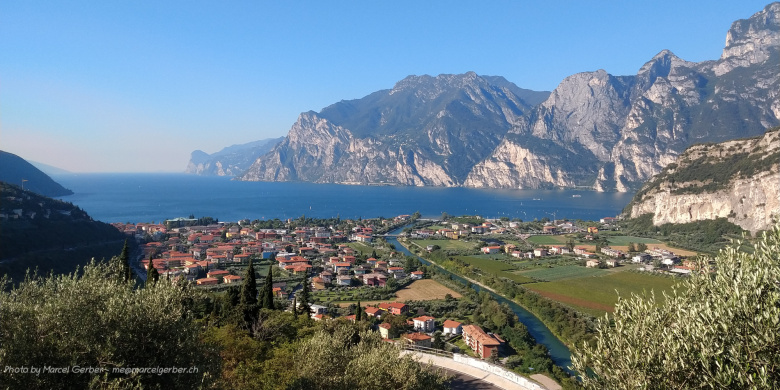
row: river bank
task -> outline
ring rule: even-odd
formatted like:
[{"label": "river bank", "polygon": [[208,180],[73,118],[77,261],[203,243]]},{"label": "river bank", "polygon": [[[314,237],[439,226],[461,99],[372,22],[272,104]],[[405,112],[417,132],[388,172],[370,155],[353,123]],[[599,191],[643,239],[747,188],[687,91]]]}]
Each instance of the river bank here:
[{"label": "river bank", "polygon": [[[462,274],[456,274],[460,277],[477,286],[518,305],[535,316],[538,320],[542,322],[549,331],[562,343],[569,349],[574,347],[559,334],[551,329],[549,324],[534,313],[527,307],[526,307],[521,303],[505,296],[500,292],[485,284]],[[454,272],[445,268],[436,262],[430,259],[426,259],[428,262],[445,271],[454,274]],[[408,247],[402,243],[400,244],[408,251],[414,255]],[[418,244],[412,242],[410,243],[421,249],[424,249]],[[422,257],[416,256],[420,258]]]},{"label": "river bank", "polygon": [[[496,292],[496,290],[487,286],[482,287],[483,283],[473,283],[474,282],[450,271],[428,260],[414,254],[407,247],[403,245],[395,238],[390,238],[387,243],[395,245],[396,249],[407,255],[416,257],[424,264],[436,266],[443,274],[451,275],[453,279],[465,284],[471,283],[474,290],[478,292],[483,289],[494,297],[496,301],[502,304],[507,304],[518,318],[519,321],[525,325],[529,333],[537,343],[545,346],[553,363],[571,375],[575,374],[570,370],[571,362],[571,353],[567,346],[539,319],[532,313],[517,303]],[[390,233],[394,235],[401,232],[404,228],[400,228]]]}]

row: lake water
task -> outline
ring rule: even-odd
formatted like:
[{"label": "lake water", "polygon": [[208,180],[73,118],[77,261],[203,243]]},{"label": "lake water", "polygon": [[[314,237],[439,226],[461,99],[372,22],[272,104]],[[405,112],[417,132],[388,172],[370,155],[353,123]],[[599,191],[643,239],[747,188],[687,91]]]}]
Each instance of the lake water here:
[{"label": "lake water", "polygon": [[107,222],[159,222],[167,219],[192,215],[197,217],[210,216],[223,221],[235,221],[246,218],[251,219],[296,218],[302,215],[319,218],[359,218],[391,217],[418,211],[425,217],[438,218],[444,212],[454,216],[477,215],[488,218],[511,217],[527,221],[547,217],[594,220],[617,215],[631,199],[632,194],[568,190],[525,190],[384,186],[360,186],[287,182],[251,182],[233,181],[228,178],[179,174],[70,174],[53,176],[56,180],[76,194],[60,198],[79,206],[95,219]]}]

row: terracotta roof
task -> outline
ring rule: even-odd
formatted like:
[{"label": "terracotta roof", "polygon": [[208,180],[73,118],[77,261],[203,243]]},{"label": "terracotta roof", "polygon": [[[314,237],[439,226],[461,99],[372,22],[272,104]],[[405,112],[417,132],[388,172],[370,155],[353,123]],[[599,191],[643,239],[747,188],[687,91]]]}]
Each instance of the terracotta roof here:
[{"label": "terracotta roof", "polygon": [[375,315],[382,311],[384,311],[383,309],[374,307],[366,307],[365,310],[366,313],[371,315]]},{"label": "terracotta roof", "polygon": [[443,327],[446,328],[456,328],[459,326],[461,326],[461,323],[453,320],[446,320],[445,322],[444,320]]},{"label": "terracotta roof", "polygon": [[419,341],[430,340],[431,338],[430,336],[420,333],[413,333],[409,334],[404,334],[403,337],[409,340],[415,341]]},{"label": "terracotta roof", "polygon": [[481,345],[486,346],[499,346],[501,342],[485,333],[479,326],[473,325],[464,325],[463,328],[463,332],[467,334],[471,337],[477,340]]},{"label": "terracotta roof", "polygon": [[391,329],[391,325],[390,324],[385,322],[385,323],[380,324],[379,327],[382,328],[387,329],[387,330]]},{"label": "terracotta roof", "polygon": [[430,316],[419,316],[421,317],[413,318],[414,319],[412,320],[425,322],[431,320],[435,320],[435,318]]}]

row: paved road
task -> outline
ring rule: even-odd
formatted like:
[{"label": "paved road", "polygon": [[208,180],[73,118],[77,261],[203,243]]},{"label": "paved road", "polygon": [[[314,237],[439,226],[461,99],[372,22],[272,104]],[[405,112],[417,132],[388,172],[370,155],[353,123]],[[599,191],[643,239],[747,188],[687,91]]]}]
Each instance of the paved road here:
[{"label": "paved road", "polygon": [[[417,352],[409,351],[403,351],[401,353],[412,354],[420,358],[420,362],[424,364],[431,364],[449,371],[453,371],[466,376],[458,376],[465,381],[461,384],[465,385],[470,383],[472,386],[480,382],[493,387],[477,387],[488,389],[527,390],[527,388],[502,377],[463,363],[457,362],[450,358]],[[460,389],[467,389],[475,387],[457,387]]]},{"label": "paved road", "polygon": [[457,390],[501,390],[501,388],[490,383],[486,382],[481,379],[473,377],[473,376],[456,371],[438,367],[443,370],[448,375],[453,377],[450,383],[450,389]]}]

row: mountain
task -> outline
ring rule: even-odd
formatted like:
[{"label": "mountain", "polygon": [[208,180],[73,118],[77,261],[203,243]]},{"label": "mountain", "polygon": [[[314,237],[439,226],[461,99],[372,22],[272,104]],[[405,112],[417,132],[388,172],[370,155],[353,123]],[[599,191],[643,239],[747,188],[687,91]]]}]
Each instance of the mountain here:
[{"label": "mountain", "polygon": [[52,175],[70,174],[71,172],[67,170],[46,164],[30,160],[29,163],[46,174],[51,176]]},{"label": "mountain", "polygon": [[[749,19],[735,22],[727,34],[726,45],[720,60],[695,63],[682,60],[667,50],[662,51],[641,67],[636,76],[613,76],[602,70],[577,74],[564,79],[546,101],[539,105],[529,119],[529,127],[513,129],[520,137],[507,137],[490,157],[476,166],[464,185],[478,187],[538,187],[542,184],[567,187],[578,185],[590,186],[598,190],[631,191],[673,160],[690,144],[702,142],[716,142],[761,134],[768,128],[780,124],[780,80],[777,65],[780,61],[780,3],[773,3]],[[547,139],[555,155],[540,153],[529,147],[528,139]],[[578,152],[583,147],[587,152]]]},{"label": "mountain", "polygon": [[684,151],[675,162],[668,165],[641,188],[624,212],[634,218],[647,214],[653,214],[653,224],[681,223],[722,218],[752,232],[770,229],[780,217],[780,128],[775,128],[758,137],[728,141],[716,144],[709,143],[692,146]]},{"label": "mountain", "polygon": [[0,182],[0,271],[0,276],[8,275],[16,282],[23,280],[27,269],[38,270],[40,274],[47,274],[51,269],[56,273],[71,273],[77,265],[84,265],[92,258],[110,257],[119,253],[124,241],[124,234],[109,224],[94,220],[84,211],[70,203],[44,196],[12,184]]},{"label": "mountain", "polygon": [[26,189],[45,196],[55,197],[70,195],[74,193],[70,190],[65,188],[40,170],[22,158],[14,154],[0,150],[0,181],[22,186]]},{"label": "mountain", "polygon": [[[412,185],[452,186],[461,184],[474,165],[488,156],[511,128],[522,125],[533,106],[518,95],[522,90],[500,77],[486,78],[470,72],[462,75],[410,76],[397,83],[392,89],[379,91],[360,99],[340,102],[325,108],[320,113],[310,112],[301,114],[286,138],[269,153],[259,158],[243,176],[241,180],[302,181],[370,184],[381,183]],[[532,99],[541,93],[528,92],[528,98]]]},{"label": "mountain", "polygon": [[780,3],[773,3],[747,20],[736,21],[728,32],[721,59],[696,63],[682,60],[666,49],[656,55],[631,76],[615,76],[601,70],[570,75],[551,93],[523,90],[500,76],[481,76],[471,72],[462,75],[410,76],[396,84],[393,89],[377,91],[361,99],[339,102],[320,111],[303,113],[285,138],[268,153],[258,158],[239,180],[283,181],[517,188],[585,187],[603,191],[633,191],[694,143],[715,142],[760,135],[780,122],[780,71]]},{"label": "mountain", "polygon": [[240,174],[247,170],[256,158],[266,153],[284,138],[277,138],[265,139],[244,144],[232,145],[210,155],[200,150],[193,151],[185,173],[204,175],[235,176]]}]

